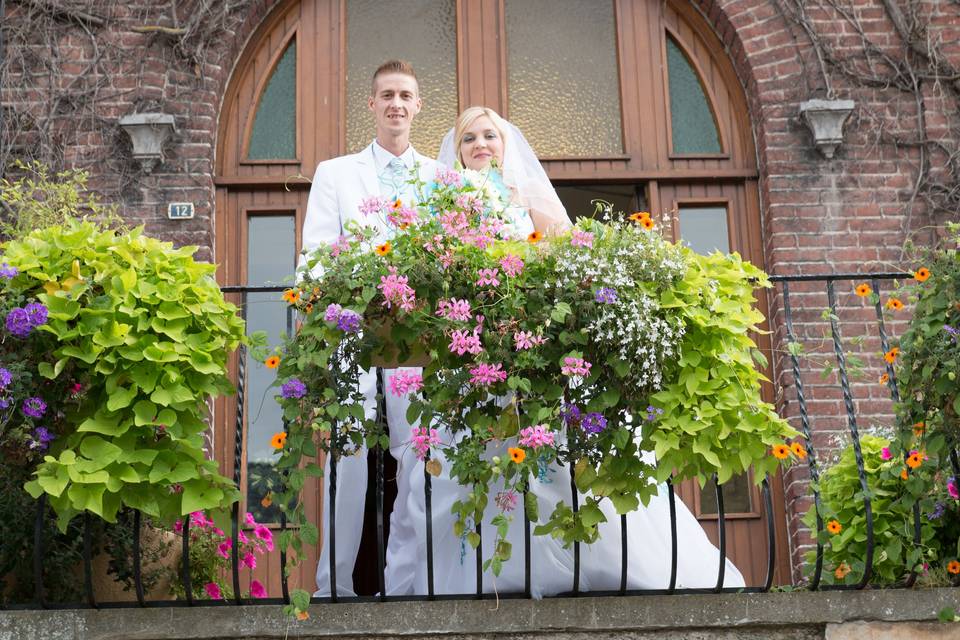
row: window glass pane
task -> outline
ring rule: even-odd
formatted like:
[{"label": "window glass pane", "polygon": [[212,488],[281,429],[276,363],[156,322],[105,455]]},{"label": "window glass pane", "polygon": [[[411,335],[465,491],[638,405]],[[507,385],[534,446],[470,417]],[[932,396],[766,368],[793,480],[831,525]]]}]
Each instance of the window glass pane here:
[{"label": "window glass pane", "polygon": [[721,150],[717,128],[703,87],[695,70],[678,45],[668,36],[667,41],[667,53],[673,152],[678,154],[689,153],[720,153]]},{"label": "window glass pane", "polygon": [[728,229],[727,212],[725,207],[716,206],[706,207],[690,207],[680,206],[679,211],[679,221],[680,235],[682,242],[698,253],[705,255],[717,251],[724,253],[730,253]]},{"label": "window glass pane", "polygon": [[248,158],[252,160],[265,159],[296,159],[296,43],[293,39],[277,64],[260,98],[248,147]]},{"label": "window glass pane", "polygon": [[624,213],[628,215],[636,210],[645,208],[646,199],[641,188],[638,201],[637,185],[609,184],[589,184],[587,185],[564,185],[556,187],[557,194],[566,208],[569,217],[574,221],[579,217],[595,217],[596,208],[594,201],[599,200],[611,203],[614,213]]},{"label": "window glass pane", "polygon": [[[724,514],[753,512],[749,479],[745,473],[731,477],[723,486],[724,504]],[[716,495],[716,484],[711,478],[700,492],[700,514],[718,514]]]},{"label": "window glass pane", "polygon": [[[274,390],[268,390],[275,378],[275,372],[258,363],[248,361],[246,369],[246,395],[247,437],[246,441],[248,510],[260,522],[278,522],[280,513],[276,505],[264,506],[262,502],[270,490],[278,487],[278,476],[274,468],[275,455],[269,441],[272,435],[283,430],[281,406],[274,400]],[[295,241],[294,216],[251,216],[248,220],[248,284],[253,285],[288,285],[295,268]],[[247,332],[251,333],[261,330],[266,332],[271,347],[279,343],[281,334],[287,331],[287,306],[277,293],[249,293],[247,299]]]},{"label": "window glass pane", "polygon": [[411,141],[418,152],[436,158],[443,137],[455,123],[458,112],[456,61],[456,23],[455,0],[347,0],[347,118],[347,151],[353,153],[367,146],[375,137],[374,121],[367,104],[373,73],[380,64],[389,59],[401,59],[411,62],[417,74],[423,107],[412,126]]},{"label": "window glass pane", "polygon": [[618,155],[623,152],[616,30],[612,1],[554,0],[506,0],[506,21],[509,117],[523,132],[539,156],[569,156]]}]

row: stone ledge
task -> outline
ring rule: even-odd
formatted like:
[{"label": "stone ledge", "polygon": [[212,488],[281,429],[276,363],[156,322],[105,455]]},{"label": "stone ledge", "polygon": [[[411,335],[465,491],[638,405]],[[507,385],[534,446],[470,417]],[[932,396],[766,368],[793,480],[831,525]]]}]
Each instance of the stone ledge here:
[{"label": "stone ledge", "polygon": [[[542,600],[460,601],[339,604],[312,604],[309,621],[289,621],[278,606],[209,606],[205,607],[85,610],[0,611],[0,640],[36,639],[41,640],[158,640],[178,637],[185,640],[303,638],[454,638],[526,637],[555,638],[657,637],[736,638],[831,638],[911,638],[909,630],[927,625],[897,625],[905,634],[890,636],[868,635],[895,622],[920,623],[935,621],[938,610],[960,604],[960,589],[927,589],[829,592],[561,598]],[[843,634],[853,621],[885,622],[874,627],[863,627],[864,635]],[[958,633],[959,626],[937,624],[929,628]]]}]

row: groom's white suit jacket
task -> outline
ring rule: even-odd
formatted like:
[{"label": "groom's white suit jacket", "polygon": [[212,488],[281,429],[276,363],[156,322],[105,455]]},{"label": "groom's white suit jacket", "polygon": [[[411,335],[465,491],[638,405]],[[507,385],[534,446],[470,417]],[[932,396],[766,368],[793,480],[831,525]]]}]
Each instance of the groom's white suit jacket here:
[{"label": "groom's white suit jacket", "polygon": [[[315,173],[309,196],[302,235],[303,253],[308,253],[320,246],[332,243],[342,234],[348,221],[355,220],[368,224],[376,224],[374,219],[365,219],[358,207],[364,199],[382,195],[372,144],[358,153],[321,161]],[[361,537],[367,481],[367,461],[365,448],[357,455],[340,458],[337,467],[337,494],[335,515],[336,541],[335,555],[337,593],[342,596],[354,595],[352,575]],[[407,400],[386,393],[387,424],[391,426],[391,451],[399,460],[410,439],[410,431],[406,418]],[[329,509],[329,485],[325,484],[321,527],[324,533],[316,575],[318,591],[314,595],[330,596]],[[414,538],[413,527],[402,505],[405,501],[397,500],[390,522],[391,540]],[[390,576],[412,576],[413,570],[404,571],[403,564],[418,561],[414,553],[388,546],[386,560],[391,569]],[[365,409],[368,419],[375,416],[376,372],[372,370],[361,374],[359,385],[366,398]],[[435,177],[437,162],[413,150],[414,163],[419,163],[419,178],[428,185]],[[403,593],[411,587],[406,581],[396,582],[386,584],[387,594]],[[387,230],[382,222],[378,226],[378,243],[387,238]],[[330,459],[328,455],[324,477],[330,478]],[[392,371],[384,371],[384,384],[388,381]],[[409,488],[398,486],[398,494],[403,495]],[[302,254],[300,264],[306,262]]]},{"label": "groom's white suit jacket", "polygon": [[[364,221],[364,215],[358,210],[363,199],[381,195],[372,142],[360,152],[327,160],[320,163],[316,171],[309,196],[302,236],[303,250],[312,250],[322,244],[332,243],[342,234],[346,223],[350,220]],[[436,161],[413,151],[414,161],[419,164],[419,174],[422,181],[429,183],[434,179],[437,166]],[[381,237],[385,239],[386,229],[380,228]]]}]

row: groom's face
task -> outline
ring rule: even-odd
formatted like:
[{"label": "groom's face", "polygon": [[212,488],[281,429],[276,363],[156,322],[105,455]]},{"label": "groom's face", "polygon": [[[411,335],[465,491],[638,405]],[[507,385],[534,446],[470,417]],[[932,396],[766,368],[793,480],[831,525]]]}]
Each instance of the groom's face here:
[{"label": "groom's face", "polygon": [[387,134],[395,136],[409,134],[412,121],[422,108],[416,79],[408,75],[399,73],[380,74],[374,81],[373,94],[368,100],[368,105],[375,118],[377,134]]}]

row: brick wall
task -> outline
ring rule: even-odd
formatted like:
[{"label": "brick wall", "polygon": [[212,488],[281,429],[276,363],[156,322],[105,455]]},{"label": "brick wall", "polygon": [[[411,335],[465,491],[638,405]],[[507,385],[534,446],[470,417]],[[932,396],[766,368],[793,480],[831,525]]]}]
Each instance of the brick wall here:
[{"label": "brick wall", "polygon": [[[902,270],[900,245],[908,234],[927,244],[949,212],[935,211],[915,189],[920,166],[928,166],[931,180],[949,184],[955,169],[948,161],[960,122],[954,88],[926,80],[917,93],[895,87],[869,86],[843,70],[843,64],[857,65],[861,76],[892,74],[884,59],[917,61],[917,56],[905,54],[902,39],[880,0],[849,0],[848,17],[806,2],[809,24],[831,56],[824,64],[833,94],[857,101],[844,141],[833,161],[824,159],[812,145],[810,135],[798,116],[800,102],[828,94],[828,83],[808,33],[799,26],[789,3],[775,0],[693,0],[723,41],[748,96],[758,153],[766,270],[777,275]],[[90,169],[92,185],[129,220],[178,245],[199,245],[199,259],[212,259],[215,152],[218,116],[227,82],[245,44],[278,0],[246,0],[187,39],[134,30],[147,25],[175,28],[190,22],[192,3],[183,3],[176,19],[169,14],[171,3],[154,0],[91,3],[102,27],[64,16],[41,16],[31,4],[7,0],[7,25],[40,25],[19,54],[7,51],[8,73],[2,91],[6,123],[17,123],[16,144],[33,151],[48,143],[57,148],[39,150],[64,165]],[[802,372],[817,448],[830,449],[848,428],[836,379],[820,379],[821,357],[804,358]],[[175,116],[177,132],[167,144],[165,160],[147,175],[131,160],[129,143],[115,123],[119,116],[158,109]],[[919,16],[928,24],[927,39],[941,53],[945,64],[960,66],[960,10],[955,3],[931,2],[918,5]],[[830,359],[833,345],[822,341],[823,290],[797,286],[792,297],[797,333],[809,351],[821,350]],[[889,399],[875,368],[852,386],[860,427],[889,422]],[[798,467],[785,476],[792,551],[796,565],[810,540],[798,519],[806,507],[806,470]],[[875,332],[873,310],[852,295],[853,282],[837,284],[846,337]],[[778,400],[784,413],[799,427],[795,390],[788,359],[774,357],[776,383],[784,390]],[[784,349],[783,299],[779,291],[770,298],[775,348]],[[168,221],[164,206],[171,201],[195,202],[195,220]],[[928,138],[942,142],[942,148],[904,144],[919,137],[919,114],[925,119]],[[875,336],[864,343],[869,365],[878,365],[879,346]],[[869,67],[862,54],[865,39],[875,45]],[[902,327],[902,320],[886,328],[895,335]],[[96,31],[96,46],[87,32]]]}]

